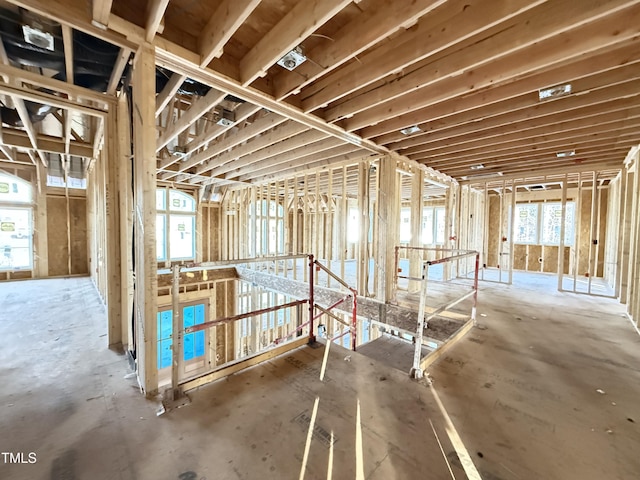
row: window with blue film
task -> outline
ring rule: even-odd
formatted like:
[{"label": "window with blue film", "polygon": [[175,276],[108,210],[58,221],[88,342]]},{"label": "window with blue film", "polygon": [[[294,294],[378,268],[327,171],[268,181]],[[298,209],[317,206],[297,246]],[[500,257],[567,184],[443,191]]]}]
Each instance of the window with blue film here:
[{"label": "window with blue film", "polygon": [[170,367],[172,362],[172,310],[165,310],[167,311],[158,312],[157,317],[158,326],[157,327],[158,336],[157,361],[157,365],[158,369]]},{"label": "window with blue film", "polygon": [[362,343],[368,342],[369,340],[369,321],[365,320],[364,322],[363,320],[362,337]]},{"label": "window with blue film", "polygon": [[[184,361],[192,360],[194,358],[205,355],[205,331],[198,331],[197,332],[186,334],[184,337],[183,348],[183,357]],[[205,308],[203,304],[192,306],[183,307],[183,325],[185,329],[195,325],[198,325],[204,323],[205,317]]]}]

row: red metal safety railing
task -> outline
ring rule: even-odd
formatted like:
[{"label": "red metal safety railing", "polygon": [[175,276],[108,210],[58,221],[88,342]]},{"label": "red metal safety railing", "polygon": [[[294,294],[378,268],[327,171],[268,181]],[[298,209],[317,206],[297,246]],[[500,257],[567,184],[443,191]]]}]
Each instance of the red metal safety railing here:
[{"label": "red metal safety railing", "polygon": [[[239,259],[216,262],[195,263],[188,265],[176,265],[170,270],[158,272],[164,274],[173,273],[171,292],[174,324],[173,337],[175,341],[171,372],[171,392],[178,396],[181,388],[188,389],[207,381],[208,377],[217,378],[226,370],[237,371],[240,365],[254,356],[261,355],[276,346],[283,348],[294,337],[299,337],[296,344],[302,339],[301,334],[305,328],[309,328],[308,343],[316,341],[316,322],[325,314],[347,328],[330,341],[332,342],[351,332],[351,347],[355,352],[357,344],[357,291],[350,286],[311,255],[285,255],[281,256]],[[301,260],[305,258],[308,262],[308,297],[285,303],[225,317],[217,318],[185,328],[181,328],[180,309],[180,272],[207,270],[230,266],[248,265],[258,265],[264,261]],[[194,376],[179,379],[178,370],[181,366],[182,350],[182,340],[185,335],[211,329],[219,326],[232,324],[237,321],[250,318],[254,319],[266,314],[296,308],[298,322],[294,328],[280,333],[281,336],[246,357],[235,359],[202,371]],[[318,271],[322,271],[348,290],[347,294],[327,307],[317,304],[318,297],[315,287]],[[351,299],[351,318],[348,322],[334,311],[344,305]],[[304,318],[303,310],[306,303],[308,307],[308,318]]]}]

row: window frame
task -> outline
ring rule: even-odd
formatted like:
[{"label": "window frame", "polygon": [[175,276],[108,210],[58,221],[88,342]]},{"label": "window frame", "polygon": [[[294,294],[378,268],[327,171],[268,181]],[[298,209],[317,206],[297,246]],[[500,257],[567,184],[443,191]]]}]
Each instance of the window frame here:
[{"label": "window frame", "polygon": [[[535,245],[553,247],[559,247],[561,243],[559,238],[557,243],[544,241],[545,206],[561,206],[563,202],[554,200],[554,201],[545,201],[523,202],[516,203],[516,211],[513,216],[515,221],[518,206],[524,205],[529,206],[534,205],[537,207],[535,231],[534,234],[535,240],[532,242],[527,242],[517,241],[514,234],[513,245]],[[570,205],[573,210],[573,221],[569,227],[569,222],[565,222],[565,237],[562,243],[563,246],[575,247],[576,237],[577,206],[575,200],[566,200],[565,219],[568,215]],[[511,206],[509,206],[509,233],[511,233]]]},{"label": "window frame", "polygon": [[[26,224],[28,243],[26,247],[16,247],[13,243],[14,238],[21,240],[22,236],[17,237],[20,227],[16,227],[15,221],[12,231],[2,232],[3,237],[8,235],[10,243],[1,242],[0,247],[2,251],[0,258],[0,271],[6,272],[17,271],[33,271],[35,267],[34,256],[34,188],[32,183],[18,176],[3,170],[0,173],[0,183],[7,183],[7,188],[15,190],[15,193],[20,195],[20,199],[11,195],[11,191],[3,192],[9,194],[11,198],[3,198],[0,194],[0,212],[5,211],[12,211],[25,212],[27,217]],[[28,261],[28,265],[14,266],[13,253],[16,248],[21,249],[27,249]],[[24,187],[24,197],[20,192]],[[0,222],[4,216],[0,214]],[[9,247],[8,251],[5,247]]]},{"label": "window frame", "polygon": [[[156,237],[156,261],[161,262],[195,260],[197,253],[197,221],[198,201],[194,196],[181,190],[164,187],[159,187],[156,191]],[[192,255],[188,256],[172,256],[171,231],[172,220],[177,221],[177,217],[187,217],[191,222],[191,243],[191,249]],[[188,202],[192,202],[192,207],[185,208],[173,209],[172,197],[174,201],[176,194]],[[163,229],[158,229],[158,224],[161,223],[160,218],[164,224]],[[162,234],[162,238],[158,237]]]}]

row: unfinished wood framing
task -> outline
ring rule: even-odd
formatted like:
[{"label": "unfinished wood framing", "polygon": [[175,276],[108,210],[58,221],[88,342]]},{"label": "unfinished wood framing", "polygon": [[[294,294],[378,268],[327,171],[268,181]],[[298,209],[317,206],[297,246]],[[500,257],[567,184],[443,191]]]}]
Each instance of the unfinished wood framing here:
[{"label": "unfinished wood framing", "polygon": [[135,208],[134,237],[136,252],[135,279],[135,299],[136,337],[142,340],[137,343],[138,374],[141,385],[147,395],[153,395],[158,390],[158,373],[156,364],[157,338],[156,326],[157,298],[157,262],[156,258],[155,207],[156,203],[155,116],[154,104],[149,101],[154,92],[155,67],[154,54],[150,45],[144,45],[137,53],[135,61],[133,82],[135,87],[133,91],[134,115],[133,131],[134,135],[134,204]]}]

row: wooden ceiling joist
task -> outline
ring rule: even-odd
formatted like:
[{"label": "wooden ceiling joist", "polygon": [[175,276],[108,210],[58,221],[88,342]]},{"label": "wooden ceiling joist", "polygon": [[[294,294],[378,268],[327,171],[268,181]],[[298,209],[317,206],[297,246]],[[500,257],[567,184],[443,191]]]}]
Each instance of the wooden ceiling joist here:
[{"label": "wooden ceiling joist", "polygon": [[291,139],[296,139],[296,143],[311,138],[303,133],[311,133],[313,138],[316,134],[319,138],[324,138],[327,136],[321,132],[311,131],[305,126],[294,122],[289,121],[264,134],[259,137],[255,137],[250,141],[233,149],[223,153],[215,158],[215,167],[211,164],[197,168],[197,173],[209,172],[213,176],[220,176],[234,169],[268,158],[265,154],[265,150],[272,148],[279,152],[284,152]]},{"label": "wooden ceiling joist", "polygon": [[303,110],[311,111],[335,101],[386,76],[391,72],[399,72],[422,60],[427,58],[502,21],[533,7],[541,2],[519,0],[515,2],[506,0],[473,2],[457,0],[446,3],[411,29],[368,53],[346,67],[324,77],[310,86],[301,93]]},{"label": "wooden ceiling joist", "polygon": [[[523,75],[567,61],[572,58],[594,52],[608,45],[614,45],[634,37],[640,33],[640,26],[631,19],[640,16],[640,4],[631,8],[609,16],[595,24],[587,24],[571,31],[562,33],[547,40],[534,44],[525,51],[518,50],[472,70],[463,70],[464,74],[447,78],[446,88],[438,83],[425,84],[423,79],[414,79],[421,87],[397,90],[399,85],[407,85],[404,81],[395,82],[388,87],[381,87],[384,92],[378,91],[358,97],[358,113],[343,122],[343,126],[350,132],[420,108],[479,89],[490,87],[498,80],[502,81]],[[352,111],[353,105],[347,110],[343,107],[332,109],[327,115],[328,120],[347,115]],[[520,61],[526,55],[527,62]],[[384,96],[393,94],[393,99]],[[575,41],[576,37],[581,38],[580,42]],[[377,102],[377,97],[383,102]]]},{"label": "wooden ceiling joist", "polygon": [[223,100],[227,94],[213,88],[204,96],[195,101],[188,110],[159,137],[156,146],[156,152],[167,146],[172,140],[191,126],[196,120]]},{"label": "wooden ceiling joist", "polygon": [[[378,138],[377,141],[399,151],[412,146],[446,139],[455,142],[457,137],[469,135],[482,130],[487,130],[520,122],[531,121],[543,125],[546,120],[552,120],[554,115],[564,112],[573,112],[578,119],[585,108],[592,107],[596,112],[599,108],[612,109],[609,102],[622,101],[622,107],[628,107],[632,97],[640,93],[640,64],[633,65],[601,74],[572,82],[572,94],[550,101],[539,101],[537,91],[475,109],[468,110],[419,125],[421,132],[407,136],[399,132]],[[604,77],[601,82],[597,77]]]},{"label": "wooden ceiling joist", "polygon": [[171,101],[182,84],[183,84],[187,77],[184,75],[173,73],[161,92],[157,95],[156,100],[156,108],[155,113],[156,117],[160,114]]},{"label": "wooden ceiling joist", "polygon": [[146,42],[152,42],[159,28],[166,9],[169,3],[169,0],[147,0],[147,6],[146,35]]},{"label": "wooden ceiling joist", "polygon": [[[424,154],[429,155],[452,154],[472,149],[488,148],[493,152],[495,147],[501,145],[508,145],[513,141],[521,141],[532,139],[539,141],[542,136],[549,137],[556,137],[566,132],[579,132],[585,130],[596,132],[608,129],[608,125],[620,120],[638,118],[638,109],[629,110],[626,98],[609,102],[605,108],[583,107],[574,111],[556,113],[543,118],[518,122],[484,130],[460,136],[459,141],[455,136],[451,141],[445,139],[417,145],[403,150],[406,155]],[[556,125],[552,133],[548,130],[548,122],[552,122]]]},{"label": "wooden ceiling joist", "polygon": [[[216,176],[225,174],[225,178],[235,178],[244,174],[258,170],[262,166],[275,163],[280,161],[281,157],[292,151],[299,149],[307,149],[307,151],[323,150],[321,141],[327,138],[325,134],[313,130],[310,130],[283,141],[257,151],[251,155],[239,159],[231,164],[227,164],[221,173],[211,173]],[[219,171],[216,167],[212,172]],[[298,156],[304,155],[298,151]]]},{"label": "wooden ceiling joist", "polygon": [[[441,118],[482,107],[490,109],[488,115],[501,110],[493,104],[531,94],[541,88],[566,83],[574,83],[585,77],[614,69],[629,62],[640,61],[640,50],[636,41],[628,41],[613,49],[605,49],[593,56],[579,57],[573,61],[566,62],[550,70],[534,73],[512,81],[497,83],[492,88],[470,93],[428,106],[365,128],[359,132],[363,137],[374,139],[384,144],[388,143],[387,138],[379,138],[387,133],[395,138],[407,138],[400,133],[401,129],[414,125],[425,125]],[[533,98],[523,99],[519,106],[524,107],[540,101],[534,93]],[[515,104],[512,109],[519,108]]]},{"label": "wooden ceiling joist", "polygon": [[282,71],[274,79],[274,94],[276,98],[281,99],[305,86],[320,76],[336,69],[368,48],[376,44],[403,27],[411,26],[422,16],[444,3],[444,0],[434,0],[419,2],[412,0],[398,0],[391,2],[384,0],[379,0],[368,4],[365,12],[340,29],[338,34],[306,53],[307,57],[312,60],[297,67],[295,72]]},{"label": "wooden ceiling joist", "polygon": [[213,59],[221,56],[225,45],[254,10],[260,3],[260,0],[223,0],[218,5],[214,14],[205,26],[198,39],[198,48],[201,59],[200,66],[204,67],[208,65]]},{"label": "wooden ceiling joist", "polygon": [[92,0],[92,23],[93,23],[101,28],[105,28],[108,24],[113,0]]},{"label": "wooden ceiling joist", "polygon": [[[235,133],[226,137],[213,145],[210,145],[209,148],[191,156],[188,160],[179,165],[179,170],[184,171],[196,166],[200,165],[204,162],[227,150],[239,145],[285,122],[288,119],[274,113],[271,113],[264,116],[253,123],[239,130]],[[208,165],[215,166],[215,162],[205,163],[203,164]]]},{"label": "wooden ceiling joist", "polygon": [[[611,162],[628,144],[640,141],[638,130],[640,43],[640,0],[414,0],[352,2],[341,0],[274,2],[263,0],[222,0],[214,5],[183,0],[149,0],[138,6],[113,3],[87,0],[7,0],[63,25],[67,83],[5,64],[0,66],[0,74],[15,81],[0,85],[0,93],[21,100],[53,105],[63,123],[61,137],[65,157],[77,146],[68,124],[72,116],[84,122],[83,139],[100,146],[102,119],[112,104],[130,53],[151,42],[155,50],[156,65],[169,70],[172,76],[155,100],[159,178],[189,185],[242,185],[279,179],[367,156],[388,155],[445,182],[473,173],[470,167],[481,162],[489,172],[499,168],[504,175],[575,165],[555,157],[555,148],[575,149],[578,162]],[[73,84],[73,28],[121,47],[106,93],[88,92]],[[291,72],[274,64],[295,46],[303,47],[307,60]],[[538,89],[571,83],[571,93],[565,97],[540,102]],[[176,94],[187,78],[213,88],[203,97]],[[40,136],[29,135],[28,125],[20,142],[41,155]],[[216,125],[218,113],[213,108],[235,112],[233,126]],[[7,158],[22,148],[3,145]],[[420,129],[408,136],[399,131],[415,125]],[[39,90],[50,86],[56,96]],[[85,121],[88,114],[98,121]],[[324,179],[318,186],[329,188]]]},{"label": "wooden ceiling joist", "polygon": [[352,1],[350,0],[300,0],[291,9],[280,22],[275,25],[244,57],[240,62],[240,77],[242,85],[249,85],[257,78],[261,76],[286,53],[303,42],[306,38]]}]

